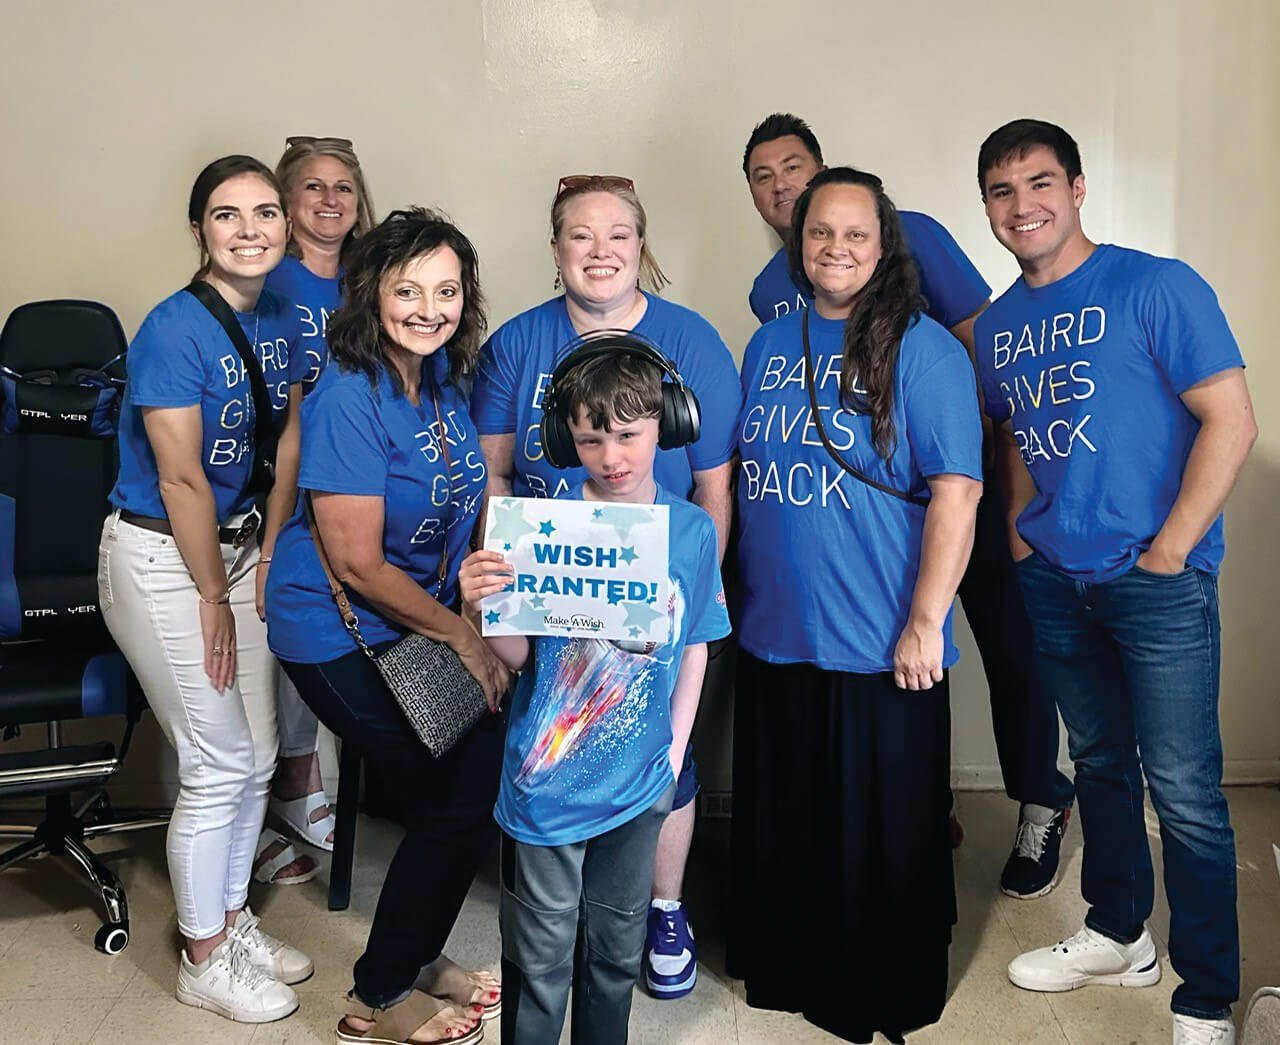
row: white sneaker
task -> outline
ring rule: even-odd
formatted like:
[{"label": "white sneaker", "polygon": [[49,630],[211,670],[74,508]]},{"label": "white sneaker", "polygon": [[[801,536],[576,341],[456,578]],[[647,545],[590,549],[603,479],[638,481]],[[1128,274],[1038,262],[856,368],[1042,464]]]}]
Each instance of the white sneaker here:
[{"label": "white sneaker", "polygon": [[1173,1045],[1234,1045],[1236,1039],[1235,1028],[1230,1019],[1203,1019],[1175,1013],[1173,1023]]},{"label": "white sneaker", "polygon": [[310,958],[299,950],[264,932],[260,927],[260,920],[247,905],[241,911],[228,934],[238,936],[245,946],[252,961],[275,979],[285,984],[297,984],[307,979],[314,973],[314,965]]},{"label": "white sneaker", "polygon": [[239,937],[230,935],[203,962],[192,963],[183,947],[175,996],[182,1003],[215,1012],[233,1021],[247,1023],[266,1023],[283,1018],[297,1009],[299,1000],[291,987],[275,979],[252,961],[247,948]]},{"label": "white sneaker", "polygon": [[1047,992],[1062,992],[1093,984],[1133,987],[1145,987],[1157,983],[1162,976],[1152,936],[1145,928],[1138,940],[1128,944],[1119,943],[1084,926],[1077,934],[1050,947],[1030,951],[1015,958],[1008,966],[1009,980],[1023,989]]}]

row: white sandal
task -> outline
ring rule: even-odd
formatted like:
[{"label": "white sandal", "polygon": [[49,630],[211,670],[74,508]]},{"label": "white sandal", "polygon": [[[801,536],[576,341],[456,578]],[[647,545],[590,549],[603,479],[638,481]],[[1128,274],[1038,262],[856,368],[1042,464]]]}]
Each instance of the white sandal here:
[{"label": "white sandal", "polygon": [[[319,872],[320,868],[317,862],[312,858],[313,866],[307,871],[276,878],[277,873],[300,859],[300,855],[284,836],[270,828],[264,827],[260,835],[255,854],[255,868],[252,873],[254,880],[266,884],[282,885],[301,884],[312,880]],[[258,861],[265,850],[279,842],[284,842],[283,850],[258,865]]]},{"label": "white sandal", "polygon": [[[270,812],[300,838],[303,842],[331,853],[334,845],[327,837],[335,830],[336,821],[328,798],[323,790],[292,800],[286,800],[271,796],[269,803]],[[315,809],[330,806],[330,813],[316,822],[311,822],[311,816]]]}]

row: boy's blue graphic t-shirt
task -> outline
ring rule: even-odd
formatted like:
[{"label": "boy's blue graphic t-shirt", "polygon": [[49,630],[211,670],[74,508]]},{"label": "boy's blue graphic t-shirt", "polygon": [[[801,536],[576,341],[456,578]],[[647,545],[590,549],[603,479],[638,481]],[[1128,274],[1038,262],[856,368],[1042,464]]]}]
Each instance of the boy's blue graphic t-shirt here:
[{"label": "boy's blue graphic t-shirt", "polygon": [[[194,296],[181,290],[158,304],[148,315],[131,343],[126,358],[127,380],[119,427],[120,470],[109,500],[115,507],[152,517],[168,517],[159,492],[156,458],[143,425],[142,407],[199,407],[202,427],[201,461],[213,492],[219,521],[250,509],[253,500],[245,494],[254,456],[253,399],[251,385],[238,352],[218,321]],[[288,406],[289,386],[303,380],[306,358],[300,347],[297,313],[289,301],[264,288],[254,312],[235,314],[262,368],[277,426]]]},{"label": "boy's blue graphic t-shirt", "polygon": [[[564,348],[577,338],[561,295],[515,317],[496,330],[483,348],[472,397],[472,412],[481,435],[514,434],[513,491],[516,496],[560,496],[586,479],[584,468],[559,470],[545,462],[539,432],[544,396],[555,367],[564,357]],[[701,411],[700,439],[689,447],[657,451],[654,474],[660,484],[681,496],[688,496],[693,488],[692,472],[718,467],[731,459],[740,404],[736,368],[729,350],[710,323],[695,312],[646,293],[647,309],[633,331],[656,344],[672,363],[699,400]]]},{"label": "boy's blue graphic t-shirt", "polygon": [[[457,603],[457,572],[467,549],[486,483],[486,470],[464,398],[447,378],[448,364],[444,350],[425,359],[419,405],[397,391],[385,371],[376,390],[363,373],[345,371],[336,365],[326,368],[314,392],[303,401],[299,508],[283,529],[275,547],[266,593],[269,647],[285,661],[321,664],[357,649],[334,604],[308,528],[301,499],[303,490],[382,497],[384,513],[383,550],[386,561],[403,571],[446,607]],[[402,636],[405,629],[385,619],[355,592],[347,589],[366,644],[372,645]],[[437,595],[441,552],[448,540],[447,577]],[[435,383],[440,411],[439,423],[430,392]]]},{"label": "boy's blue graphic t-shirt", "polygon": [[[1161,529],[1180,490],[1184,467],[1200,424],[1178,397],[1196,384],[1217,373],[1245,364],[1212,288],[1185,263],[1111,245],[1100,245],[1074,272],[1046,286],[1032,289],[1020,278],[976,321],[976,354],[986,411],[997,425],[1007,421],[1038,491],[1016,522],[1021,537],[1054,566],[1077,580],[1103,583],[1127,572]],[[1188,565],[1216,574],[1224,554],[1223,523],[1220,515],[1187,558]]]},{"label": "boy's blue graphic t-shirt", "polygon": [[[927,315],[949,329],[976,313],[990,297],[991,289],[945,227],[929,216],[918,212],[898,211],[908,248],[917,266],[921,290],[927,302]],[[760,322],[764,323],[808,305],[809,301],[792,280],[785,248],[778,250],[755,280],[749,298],[750,308]]]},{"label": "boy's blue graphic t-shirt", "polygon": [[[496,818],[503,830],[522,843],[547,846],[573,844],[603,834],[648,810],[674,781],[669,755],[672,741],[670,703],[686,647],[725,637],[730,629],[719,572],[717,538],[712,520],[703,510],[659,487],[655,503],[669,505],[669,640],[662,645],[531,636],[531,656],[512,698]],[[581,499],[581,484],[576,484],[567,495]]]},{"label": "boy's blue graphic t-shirt", "polygon": [[321,277],[311,272],[299,258],[286,254],[280,264],[267,276],[266,286],[294,303],[299,315],[302,343],[307,359],[307,368],[304,380],[304,395],[309,394],[329,360],[326,338],[328,321],[342,303],[341,274],[332,278]]},{"label": "boy's blue graphic t-shirt", "polygon": [[[844,324],[806,308],[761,326],[747,346],[742,369],[744,408],[738,444],[742,467],[738,478],[739,562],[744,594],[738,641],[753,656],[776,663],[808,662],[826,670],[867,673],[892,670],[894,650],[907,621],[919,567],[926,510],[868,486],[844,471],[825,449],[812,415],[804,364],[801,323],[808,314],[817,399],[822,423],[832,446],[856,469],[881,483],[912,494],[928,496],[927,478],[948,473],[982,479],[981,428],[973,367],[959,341],[934,321],[919,315],[902,339],[896,371],[893,411],[897,446],[887,466],[872,444],[872,416],[851,409],[840,396]],[[949,611],[944,626],[944,667],[957,661]]]}]

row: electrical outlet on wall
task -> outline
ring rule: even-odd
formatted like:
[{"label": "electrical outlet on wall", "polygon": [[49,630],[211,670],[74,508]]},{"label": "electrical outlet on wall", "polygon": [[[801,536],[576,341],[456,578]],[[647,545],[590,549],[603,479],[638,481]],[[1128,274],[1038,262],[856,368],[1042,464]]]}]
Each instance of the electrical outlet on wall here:
[{"label": "electrical outlet on wall", "polygon": [[732,813],[732,794],[728,791],[710,791],[704,790],[701,794],[701,812],[704,817],[713,818],[730,818]]}]

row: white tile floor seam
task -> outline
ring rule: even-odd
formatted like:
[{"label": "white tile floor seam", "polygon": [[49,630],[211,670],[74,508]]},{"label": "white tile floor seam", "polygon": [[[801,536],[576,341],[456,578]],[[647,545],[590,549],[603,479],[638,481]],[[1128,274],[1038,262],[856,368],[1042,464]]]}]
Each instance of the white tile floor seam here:
[{"label": "white tile floor seam", "polygon": [[[253,1028],[178,1004],[173,996],[178,940],[165,866],[163,831],[117,837],[94,844],[129,890],[133,940],[123,953],[110,959],[93,951],[92,938],[102,919],[95,895],[61,860],[40,860],[0,873],[0,1041],[105,1045],[184,1041],[293,1045],[332,1043],[353,959],[361,952],[382,874],[399,835],[395,827],[361,818],[352,905],[346,913],[327,912],[325,875],[301,887],[254,887],[251,899],[267,930],[307,949],[317,964],[316,976],[298,987],[301,1009],[286,1020]],[[1093,988],[1053,996],[1021,991],[1008,983],[1004,966],[1019,951],[1052,943],[1076,931],[1086,908],[1079,892],[1081,834],[1074,818],[1064,844],[1062,881],[1049,896],[1022,902],[998,894],[997,877],[1011,844],[1016,810],[1001,794],[961,793],[956,804],[968,836],[955,861],[959,915],[952,951],[952,992],[940,1023],[908,1036],[909,1045],[1100,1045],[1166,1045],[1170,1039],[1169,997],[1177,982],[1167,958],[1168,909],[1159,886],[1159,836],[1152,836],[1158,900],[1150,923],[1165,974],[1159,985],[1141,990]],[[659,1002],[638,993],[633,1009],[631,1040],[636,1045],[816,1045],[838,1040],[796,1017],[747,1007],[741,984],[724,975],[724,918],[720,904],[727,865],[724,820],[703,825],[692,857],[689,894],[703,957],[697,990],[685,1001]],[[1239,1021],[1250,994],[1263,983],[1280,983],[1280,885],[1270,844],[1280,833],[1280,788],[1228,788],[1237,841],[1242,954],[1242,1000],[1235,1010]],[[469,895],[449,943],[449,953],[466,964],[497,969],[496,867],[487,864]],[[491,1026],[485,1041],[496,1044],[499,1027]]]}]

